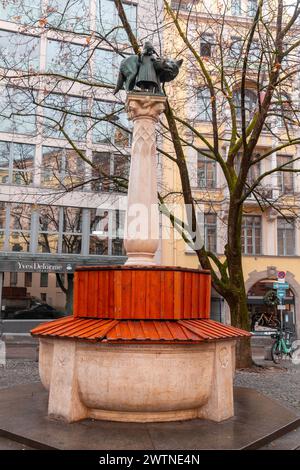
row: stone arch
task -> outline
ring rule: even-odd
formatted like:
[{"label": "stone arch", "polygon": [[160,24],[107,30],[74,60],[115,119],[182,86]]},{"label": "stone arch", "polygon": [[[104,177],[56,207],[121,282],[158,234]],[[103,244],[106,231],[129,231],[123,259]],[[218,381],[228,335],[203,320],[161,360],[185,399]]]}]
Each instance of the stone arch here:
[{"label": "stone arch", "polygon": [[[286,271],[286,280],[289,284],[293,292],[295,301],[295,315],[296,323],[297,337],[300,337],[300,285],[296,279],[294,274],[290,271]],[[260,271],[254,270],[248,274],[248,278],[245,283],[245,288],[247,293],[252,286],[257,282],[261,280],[271,278],[269,274],[269,270]]]}]

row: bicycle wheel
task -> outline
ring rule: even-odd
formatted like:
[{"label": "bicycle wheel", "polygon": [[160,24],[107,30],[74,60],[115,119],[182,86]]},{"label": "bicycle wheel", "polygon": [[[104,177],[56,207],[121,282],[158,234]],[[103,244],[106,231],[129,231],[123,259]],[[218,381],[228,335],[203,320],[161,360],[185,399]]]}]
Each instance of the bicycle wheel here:
[{"label": "bicycle wheel", "polygon": [[271,351],[271,355],[272,359],[275,364],[279,364],[282,358],[282,353],[278,347],[279,345],[277,341],[273,343]]}]

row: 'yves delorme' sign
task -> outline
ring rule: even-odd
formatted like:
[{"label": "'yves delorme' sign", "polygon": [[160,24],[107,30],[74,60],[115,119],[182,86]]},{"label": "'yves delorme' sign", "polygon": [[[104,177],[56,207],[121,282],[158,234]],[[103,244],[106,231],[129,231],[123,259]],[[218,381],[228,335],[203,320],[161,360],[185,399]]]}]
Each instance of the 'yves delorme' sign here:
[{"label": "'yves delorme' sign", "polygon": [[73,271],[73,267],[72,264],[68,263],[61,263],[39,262],[35,261],[31,262],[25,262],[17,261],[16,264],[16,271],[29,272],[55,272],[53,273],[59,272],[69,272]]}]

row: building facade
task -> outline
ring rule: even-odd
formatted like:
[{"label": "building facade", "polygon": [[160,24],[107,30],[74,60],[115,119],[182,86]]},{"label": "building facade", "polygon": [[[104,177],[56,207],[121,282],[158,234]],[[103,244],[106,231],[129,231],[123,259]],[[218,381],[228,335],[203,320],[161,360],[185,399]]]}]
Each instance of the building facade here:
[{"label": "building facade", "polygon": [[[3,287],[2,306],[2,318],[13,318],[16,310],[30,307],[33,301],[44,302],[59,310],[65,310],[66,296],[60,285],[68,286],[69,276],[78,264],[120,264],[124,262],[123,233],[126,203],[126,189],[129,165],[130,133],[131,126],[127,119],[122,98],[115,98],[112,94],[121,58],[131,51],[113,0],[80,0],[73,2],[53,0],[13,0],[0,3],[0,196],[0,283]],[[124,8],[134,31],[143,35],[139,18],[146,18],[143,2],[131,1],[124,2]]]},{"label": "building facade", "polygon": [[[264,314],[270,316],[273,307],[266,305],[266,294],[271,290],[278,271],[285,271],[290,288],[286,293],[284,314],[286,321],[300,333],[300,301],[299,297],[300,275],[300,233],[298,220],[300,181],[299,174],[291,172],[274,172],[265,177],[259,187],[260,199],[264,197],[270,202],[262,209],[253,193],[245,200],[242,233],[243,267],[248,297],[249,315],[256,320]],[[204,139],[213,146],[212,113],[211,98],[207,85],[199,79],[199,68],[193,68],[195,59],[185,46],[178,33],[170,27],[166,47],[174,48],[184,56],[185,67],[172,95],[174,106],[181,118],[188,122],[201,134],[201,138],[187,128],[181,132],[186,144],[185,150],[191,184],[197,205],[197,215],[201,233],[207,249],[217,254],[220,259],[224,259],[224,247],[226,243],[229,190],[219,164],[206,156],[207,148]],[[193,1],[169,2],[184,32],[214,78],[215,69],[220,71],[220,50],[223,50],[223,65],[226,75],[236,75],[236,101],[237,123],[240,119],[238,87],[240,68],[236,59],[242,56],[243,45],[257,8],[257,2],[244,0],[231,2]],[[271,151],[278,145],[278,140],[287,141],[285,120],[278,111],[262,132],[255,150],[257,155],[271,153],[252,168],[247,179],[250,186],[262,174],[284,164],[293,168],[299,167],[293,161],[299,157],[299,146],[294,145],[276,152]],[[198,257],[164,218],[165,235],[162,242],[162,264],[192,267],[199,267]],[[254,45],[249,54],[250,64],[246,82],[245,106],[249,119],[257,104],[257,98],[255,77],[257,73],[258,45],[254,35]],[[221,156],[226,160],[231,136],[230,112],[225,101],[218,104],[217,111],[220,115],[219,139]],[[167,161],[164,167],[163,181],[167,192],[170,187],[182,191],[177,166]],[[225,302],[214,293],[214,316],[222,321],[230,322],[230,314]],[[299,73],[295,73],[286,90],[288,101],[299,104]],[[180,197],[173,201],[179,218],[185,218]],[[298,125],[289,130],[294,138],[299,133]],[[254,320],[252,329],[258,327]]]}]

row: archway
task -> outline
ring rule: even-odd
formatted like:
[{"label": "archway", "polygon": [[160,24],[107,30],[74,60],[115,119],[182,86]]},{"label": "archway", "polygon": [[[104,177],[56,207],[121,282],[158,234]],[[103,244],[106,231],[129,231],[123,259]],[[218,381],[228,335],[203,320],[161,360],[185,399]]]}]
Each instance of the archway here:
[{"label": "archway", "polygon": [[292,288],[291,287],[286,291],[286,295],[283,301],[283,309],[279,311],[279,299],[277,298],[276,291],[273,287],[275,279],[263,278],[254,283],[248,290],[247,295],[247,300],[251,325],[251,331],[256,332],[261,332],[273,330],[277,328],[281,325],[291,330],[295,330],[296,319],[295,312],[295,296]]},{"label": "archway", "polygon": [[[300,285],[296,280],[293,273],[286,271],[286,280],[289,284],[290,288],[284,301],[285,308],[282,318],[286,327],[295,329],[298,337],[300,336],[300,319],[299,315],[300,311],[298,306],[300,301],[299,294],[300,296]],[[261,285],[265,284],[265,293],[269,286],[268,290],[272,290],[273,283],[277,280],[277,275],[276,277],[277,270],[276,266],[270,266],[264,271],[252,271],[249,276],[245,284],[246,290],[249,295],[249,312],[252,313],[251,305],[255,305],[255,301],[262,304],[263,302],[263,298],[262,294],[257,296],[251,296],[252,291],[251,290],[257,283],[261,282]],[[258,299],[252,298],[254,297],[258,297]]]}]

